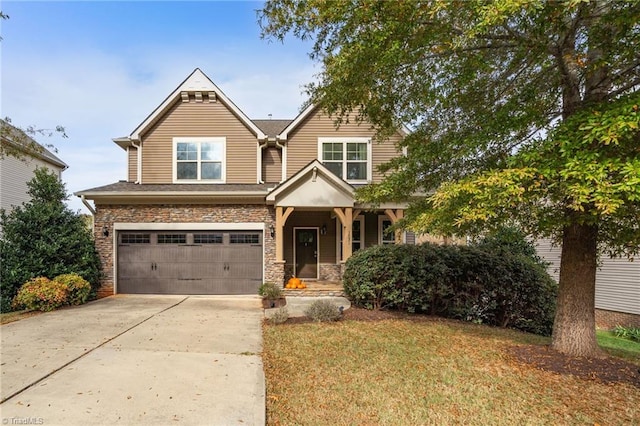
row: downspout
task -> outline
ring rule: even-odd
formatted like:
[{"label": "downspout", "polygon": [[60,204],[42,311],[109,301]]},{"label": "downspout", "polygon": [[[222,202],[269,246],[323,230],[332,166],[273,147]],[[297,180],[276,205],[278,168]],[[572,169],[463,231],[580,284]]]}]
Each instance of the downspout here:
[{"label": "downspout", "polygon": [[276,136],[275,142],[276,146],[280,148],[282,153],[282,164],[281,169],[282,167],[281,174],[281,182],[284,182],[286,179],[286,164],[287,160],[286,151],[286,147],[285,145],[280,143],[280,139]]},{"label": "downspout", "polygon": [[136,184],[140,184],[142,175],[141,170],[142,163],[141,158],[141,151],[142,149],[141,144],[136,145],[136,144],[132,139],[131,142],[132,146],[136,148],[137,150],[137,179],[134,183]]},{"label": "downspout", "polygon": [[257,183],[259,184],[263,184],[265,183],[262,175],[262,152],[268,145],[268,141],[269,140],[265,139],[264,144],[260,144],[260,140],[258,140],[257,154]]}]

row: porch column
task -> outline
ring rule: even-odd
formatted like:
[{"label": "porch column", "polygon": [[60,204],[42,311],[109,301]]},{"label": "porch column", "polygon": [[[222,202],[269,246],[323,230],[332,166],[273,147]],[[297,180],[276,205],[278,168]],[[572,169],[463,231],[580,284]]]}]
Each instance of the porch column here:
[{"label": "porch column", "polygon": [[284,226],[289,215],[293,212],[294,208],[292,207],[287,207],[286,210],[281,206],[277,206],[276,209],[275,237],[276,243],[276,262],[284,262],[283,250],[284,232]]},{"label": "porch column", "polygon": [[343,255],[341,260],[344,262],[351,257],[352,253],[352,235],[353,213],[353,207],[346,207],[344,210],[340,208],[334,208],[334,211],[342,224],[343,245],[342,250]]},{"label": "porch column", "polygon": [[[396,222],[403,218],[404,214],[404,209],[398,209],[394,210],[392,209],[385,209],[385,213],[390,219],[394,226]],[[402,243],[402,230],[395,230],[395,240],[396,244]]]}]

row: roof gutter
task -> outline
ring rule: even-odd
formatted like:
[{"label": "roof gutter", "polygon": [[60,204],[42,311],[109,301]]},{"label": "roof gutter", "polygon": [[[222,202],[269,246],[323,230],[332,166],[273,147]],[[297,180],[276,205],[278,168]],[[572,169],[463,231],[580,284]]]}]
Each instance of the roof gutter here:
[{"label": "roof gutter", "polygon": [[88,202],[85,198],[85,195],[81,195],[80,197],[82,202],[92,214],[94,216],[96,215],[96,211]]}]

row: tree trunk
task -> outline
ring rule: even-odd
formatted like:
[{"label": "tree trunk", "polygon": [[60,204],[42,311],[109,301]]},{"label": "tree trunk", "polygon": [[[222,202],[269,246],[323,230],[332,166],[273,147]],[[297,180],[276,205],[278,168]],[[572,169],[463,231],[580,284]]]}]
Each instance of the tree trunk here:
[{"label": "tree trunk", "polygon": [[586,225],[572,224],[566,226],[563,231],[562,252],[560,272],[559,291],[552,338],[552,348],[560,352],[573,356],[600,357],[602,353],[597,344],[595,333],[595,281],[597,262],[597,227],[593,225]]}]

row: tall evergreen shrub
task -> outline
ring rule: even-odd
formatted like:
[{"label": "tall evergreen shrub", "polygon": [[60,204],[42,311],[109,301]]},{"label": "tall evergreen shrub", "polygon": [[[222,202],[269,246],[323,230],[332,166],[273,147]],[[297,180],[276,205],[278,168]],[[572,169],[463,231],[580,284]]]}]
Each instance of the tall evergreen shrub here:
[{"label": "tall evergreen shrub", "polygon": [[63,202],[68,199],[65,186],[56,175],[41,167],[35,171],[34,177],[28,184],[31,201],[15,208],[9,212],[0,211],[0,222],[2,226],[2,235],[0,239],[0,310],[5,313],[11,309],[11,302],[21,285],[33,278],[41,276],[54,277],[63,274],[76,273],[91,283],[93,297],[99,284],[100,274],[100,262],[90,230],[86,226],[80,214],[70,210]]}]

